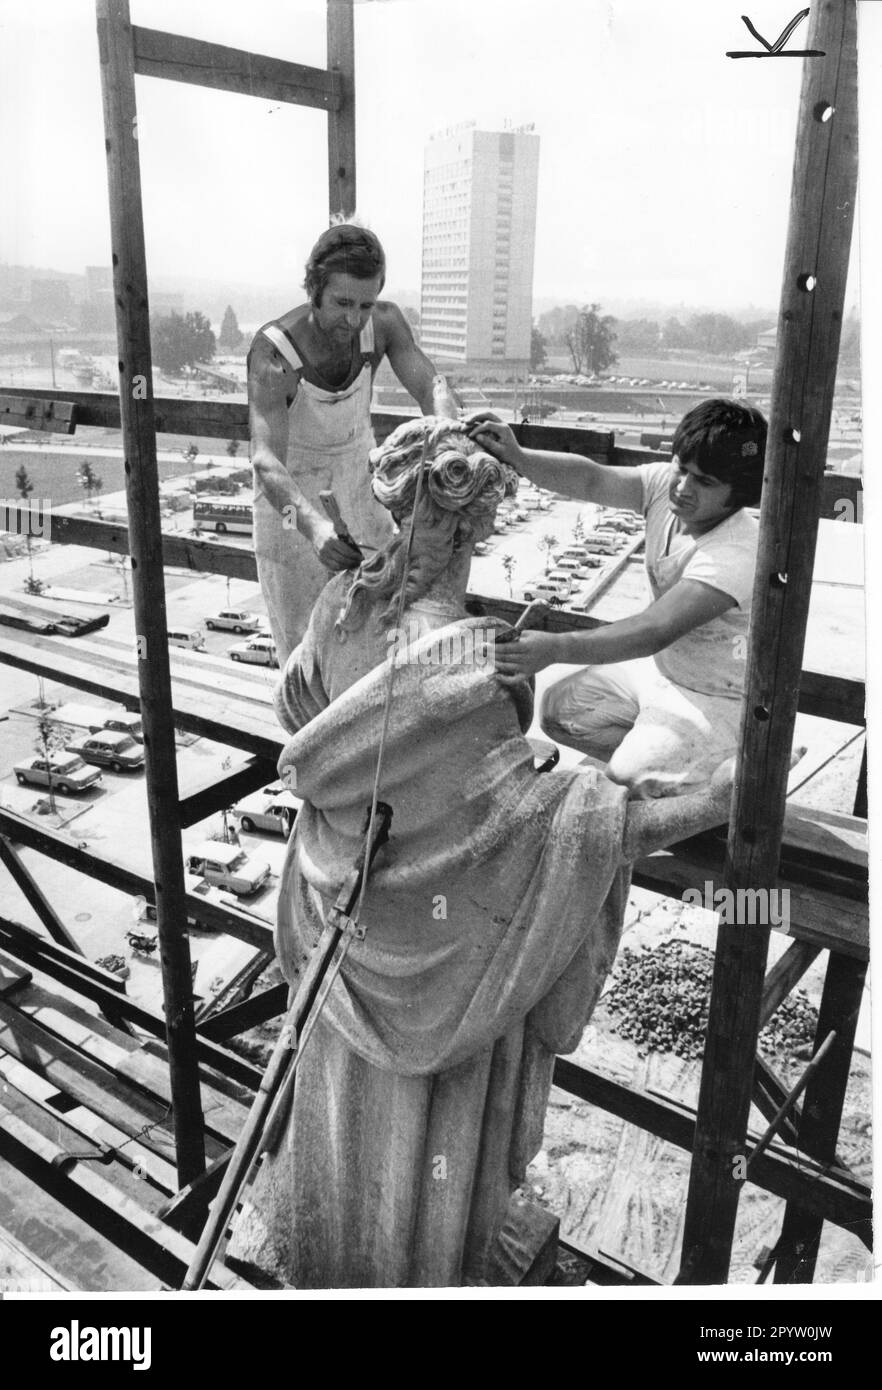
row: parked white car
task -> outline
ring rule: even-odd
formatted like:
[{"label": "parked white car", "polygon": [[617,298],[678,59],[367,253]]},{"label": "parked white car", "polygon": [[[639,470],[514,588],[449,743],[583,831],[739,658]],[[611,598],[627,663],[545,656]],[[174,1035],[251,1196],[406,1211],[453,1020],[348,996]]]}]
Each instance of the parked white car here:
[{"label": "parked white car", "polygon": [[270,636],[258,636],[247,642],[237,643],[230,647],[228,654],[233,661],[246,662],[274,667],[279,667],[276,645]]},{"label": "parked white car", "polygon": [[257,830],[289,837],[300,803],[288,790],[277,791],[258,791],[244,798],[232,808],[232,814],[244,832],[249,833]]},{"label": "parked white car", "polygon": [[225,889],[241,896],[253,894],[266,883],[270,875],[269,863],[246,854],[239,845],[232,845],[219,841],[207,841],[188,850],[185,865],[186,871],[203,878],[212,886]]},{"label": "parked white car", "polygon": [[145,758],[144,747],[129,735],[123,732],[104,730],[79,741],[68,744],[67,749],[87,762],[102,766],[108,766],[115,772],[138,770],[144,766]]},{"label": "parked white car", "polygon": [[51,783],[52,789],[65,793],[84,791],[102,782],[102,774],[95,768],[87,766],[80,756],[67,752],[51,753],[48,757],[36,756],[14,766],[14,773],[20,785],[29,784],[48,787]]},{"label": "parked white car", "polygon": [[205,618],[205,626],[210,630],[221,630],[232,631],[238,634],[250,632],[257,632],[263,627],[263,620],[256,614],[242,610],[224,610],[209,618]]},{"label": "parked white car", "polygon": [[548,578],[544,578],[526,586],[523,591],[523,598],[527,603],[537,598],[546,600],[553,606],[565,606],[567,595],[567,587]]}]

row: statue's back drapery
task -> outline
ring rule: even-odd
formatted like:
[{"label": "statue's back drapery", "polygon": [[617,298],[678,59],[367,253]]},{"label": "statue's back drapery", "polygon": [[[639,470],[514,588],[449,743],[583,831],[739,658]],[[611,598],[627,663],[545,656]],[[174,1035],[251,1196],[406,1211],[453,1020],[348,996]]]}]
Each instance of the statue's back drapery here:
[{"label": "statue's back drapery", "polygon": [[[233,1253],[268,1267],[297,1288],[442,1286],[482,1280],[514,1188],[540,1145],[554,1054],[574,1049],[615,956],[630,879],[621,857],[627,793],[592,769],[537,774],[524,732],[530,713],[473,654],[487,619],[460,619],[443,604],[415,603],[407,609],[409,644],[397,664],[380,794],[393,808],[391,838],[372,870],[362,914],[368,936],[353,944],[301,1064],[285,1136],[259,1172],[234,1232]],[[291,735],[279,767],[304,801],[281,875],[277,947],[286,978],[295,984],[342,881],[362,845],[389,678],[388,633],[373,622],[341,638],[334,626],[352,578],[334,577],[316,604],[307,635],[288,665],[276,701],[281,720]]]}]

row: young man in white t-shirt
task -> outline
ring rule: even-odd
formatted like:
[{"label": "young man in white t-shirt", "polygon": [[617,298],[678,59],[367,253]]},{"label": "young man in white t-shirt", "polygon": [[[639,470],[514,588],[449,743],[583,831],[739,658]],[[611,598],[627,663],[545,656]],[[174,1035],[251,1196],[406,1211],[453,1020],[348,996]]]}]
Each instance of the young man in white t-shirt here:
[{"label": "young man in white t-shirt", "polygon": [[485,415],[472,417],[470,432],[485,447],[539,485],[601,505],[643,511],[646,523],[646,569],[653,601],[640,613],[592,631],[552,634],[525,631],[516,641],[496,646],[496,667],[501,680],[524,679],[554,663],[587,664],[547,689],[540,714],[544,732],[604,763],[610,778],[628,786],[634,798],[682,794],[710,780],[714,769],[737,749],[758,534],[758,521],[742,509],[759,504],[768,426],[759,411],[734,401],[712,398],[687,413],[673,437],[672,460],[630,468],[605,466],[580,456],[521,449],[509,427]]}]

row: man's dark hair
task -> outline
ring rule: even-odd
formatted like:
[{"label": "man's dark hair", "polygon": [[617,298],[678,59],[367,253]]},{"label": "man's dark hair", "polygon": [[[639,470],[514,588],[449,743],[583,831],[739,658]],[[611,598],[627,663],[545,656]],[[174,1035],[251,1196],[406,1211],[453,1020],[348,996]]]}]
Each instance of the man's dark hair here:
[{"label": "man's dark hair", "polygon": [[734,400],[718,398],[705,401],[687,412],[679,424],[672,440],[672,453],[683,463],[693,463],[703,472],[716,478],[732,487],[732,509],[758,505],[762,489],[765,452],[768,428],[766,420],[758,410]]},{"label": "man's dark hair", "polygon": [[323,293],[332,274],[342,273],[366,280],[379,276],[381,289],[385,281],[386,264],[384,251],[377,236],[367,229],[350,223],[332,225],[318,239],[311,251],[306,265],[304,286],[311,302],[317,307],[321,307]]}]

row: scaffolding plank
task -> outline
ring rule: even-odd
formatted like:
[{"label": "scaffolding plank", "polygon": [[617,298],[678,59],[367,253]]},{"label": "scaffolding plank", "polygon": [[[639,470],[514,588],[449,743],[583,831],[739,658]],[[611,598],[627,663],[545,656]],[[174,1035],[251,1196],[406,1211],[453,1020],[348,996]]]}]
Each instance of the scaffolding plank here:
[{"label": "scaffolding plank", "polygon": [[328,0],[326,8],[327,54],[328,67],[337,82],[338,103],[329,114],[328,129],[328,166],[329,214],[352,217],[356,209],[355,47],[354,40],[354,22],[352,0]]},{"label": "scaffolding plank", "polygon": [[[192,1244],[151,1212],[135,1202],[111,1182],[79,1160],[59,1165],[67,1156],[64,1147],[43,1135],[19,1115],[0,1111],[0,1149],[7,1161],[41,1183],[46,1182],[54,1195],[62,1197],[71,1208],[155,1274],[173,1284],[183,1277],[193,1253]],[[212,1268],[211,1282],[218,1288],[244,1287],[245,1283],[216,1261]]]},{"label": "scaffolding plank", "polygon": [[42,399],[20,395],[5,394],[0,399],[0,425],[65,435],[74,434],[77,422],[77,406],[72,400]]},{"label": "scaffolding plank", "polygon": [[[783,1146],[775,1144],[758,1157],[750,1173],[750,1181],[779,1197],[796,1200],[808,1210],[849,1230],[870,1219],[872,1208],[871,1192],[867,1186],[831,1165],[818,1163],[798,1151],[790,1152]],[[558,1057],[555,1061],[553,1081],[556,1086],[690,1152],[694,1147],[696,1112],[692,1107],[668,1098],[663,1098]],[[749,1132],[745,1140],[747,1146],[755,1144],[760,1135]]]},{"label": "scaffolding plank", "polygon": [[[59,963],[43,958],[36,966],[40,971],[70,988],[78,994],[114,1011],[122,1017],[156,1037],[166,1041],[168,1033],[165,1019],[138,1005],[126,996],[116,994],[97,982],[77,974]],[[238,1057],[194,1033],[197,1059],[247,1086],[256,1087],[260,1082],[261,1073]],[[18,955],[23,949],[17,942],[10,952]],[[5,949],[10,950],[9,943],[4,941]],[[4,921],[0,917],[0,929]]]},{"label": "scaffolding plank", "polygon": [[285,102],[334,112],[342,101],[339,77],[334,72],[137,25],[132,27],[135,73],[251,96],[264,100]]}]

